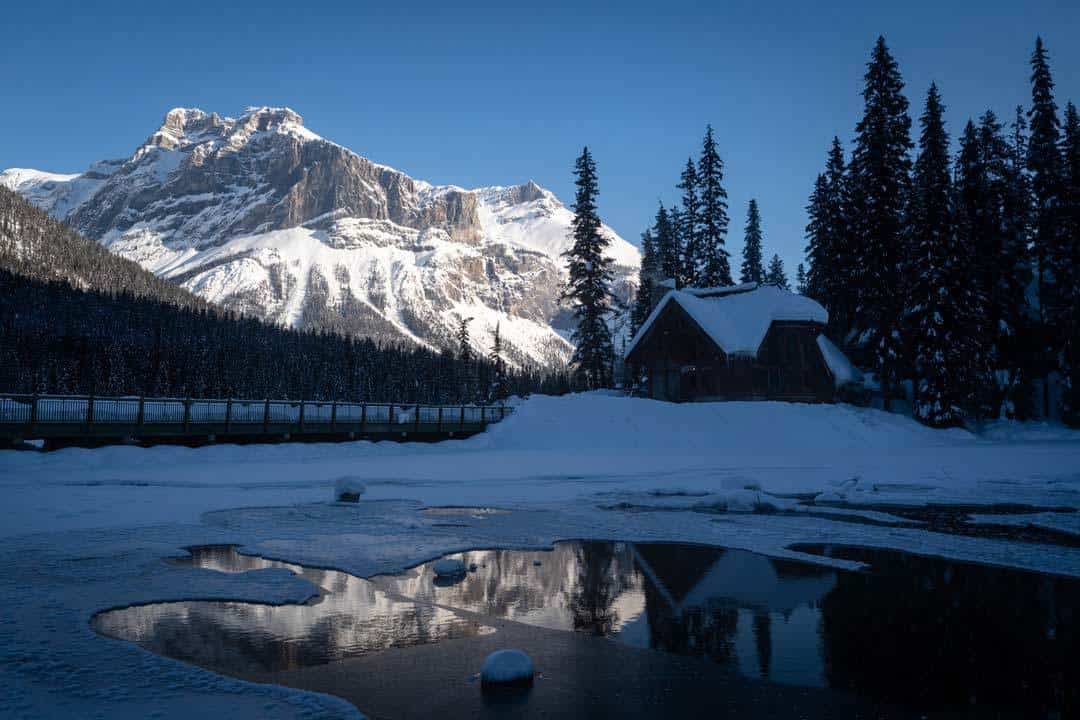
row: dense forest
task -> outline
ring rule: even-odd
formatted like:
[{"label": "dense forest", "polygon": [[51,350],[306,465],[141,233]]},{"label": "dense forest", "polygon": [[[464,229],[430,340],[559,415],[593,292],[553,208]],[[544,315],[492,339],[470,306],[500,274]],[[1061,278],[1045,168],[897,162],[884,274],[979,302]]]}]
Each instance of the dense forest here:
[{"label": "dense forest", "polygon": [[[932,427],[956,426],[968,419],[1059,415],[1069,424],[1080,425],[1080,114],[1070,101],[1059,114],[1046,48],[1038,39],[1031,59],[1031,102],[1005,123],[990,109],[965,124],[955,149],[945,122],[944,92],[934,83],[928,88],[915,137],[901,73],[883,38],[877,39],[864,78],[864,108],[849,155],[838,137],[833,139],[809,200],[806,263],[797,267],[797,291],[819,300],[830,312],[829,335],[878,380],[886,409],[894,398],[911,396],[913,415]],[[653,225],[643,234],[640,287],[631,325],[638,328],[665,291],[662,280],[674,280],[678,287],[732,283],[725,247],[727,220],[723,173],[709,128],[698,161],[688,160],[680,179],[681,205],[658,209]],[[752,199],[748,209],[740,280],[789,285],[780,257],[764,266],[759,206]]]},{"label": "dense forest", "polygon": [[297,331],[222,312],[185,290],[160,279],[133,263],[118,257],[61,224],[10,191],[0,187],[0,389],[27,393],[312,399],[446,403],[493,401],[510,394],[565,392],[567,378],[538,371],[510,369],[503,360],[498,339],[487,357],[384,344],[328,333]]}]

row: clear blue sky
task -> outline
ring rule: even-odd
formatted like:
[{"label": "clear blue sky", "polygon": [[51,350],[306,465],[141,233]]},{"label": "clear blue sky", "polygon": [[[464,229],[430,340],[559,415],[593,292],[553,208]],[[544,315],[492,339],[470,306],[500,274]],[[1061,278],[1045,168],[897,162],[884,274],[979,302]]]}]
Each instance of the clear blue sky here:
[{"label": "clear blue sky", "polygon": [[622,2],[613,4],[541,2],[458,3],[264,2],[255,3],[54,2],[9,4],[0,27],[0,167],[23,166],[73,173],[97,158],[126,156],[157,127],[168,108],[191,105],[233,116],[249,105],[288,105],[300,112],[311,129],[375,160],[432,182],[474,186],[535,180],[570,201],[572,161],[584,143],[591,147],[599,165],[602,215],[623,237],[636,242],[659,201],[673,202],[678,174],[689,153],[696,154],[706,122],[713,123],[724,162],[732,223],[728,246],[738,253],[748,199],[757,197],[763,212],[766,252],[780,251],[791,273],[802,255],[805,200],[834,133],[848,144],[859,114],[861,77],[875,37],[882,33],[899,60],[916,117],[931,79],[941,87],[954,137],[966,119],[991,107],[1004,117],[1030,98],[1027,63],[1037,33],[1047,42],[1060,102],[1080,99],[1080,3],[1018,0],[879,2]]}]

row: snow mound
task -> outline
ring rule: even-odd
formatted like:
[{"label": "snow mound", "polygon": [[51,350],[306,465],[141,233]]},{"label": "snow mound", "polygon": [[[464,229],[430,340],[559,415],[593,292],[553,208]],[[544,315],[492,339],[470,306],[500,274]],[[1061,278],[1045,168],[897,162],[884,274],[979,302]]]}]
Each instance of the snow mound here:
[{"label": "snow mound", "polygon": [[487,656],[482,666],[481,675],[482,686],[531,686],[533,682],[534,672],[533,664],[530,657],[521,650],[513,649],[502,649],[494,652]]},{"label": "snow mound", "polygon": [[817,336],[817,342],[827,366],[833,375],[836,389],[847,385],[862,385],[864,380],[862,372],[856,368],[838,347],[823,334]]},{"label": "snow mound", "polygon": [[360,496],[366,492],[366,487],[361,478],[354,476],[342,476],[337,479],[334,484],[334,497],[337,502],[358,502]]},{"label": "snow mound", "polygon": [[905,416],[842,404],[810,404],[756,401],[675,404],[648,399],[585,393],[559,397],[535,396],[518,406],[514,413],[474,440],[501,450],[556,450],[568,454],[610,450],[620,455],[631,454],[685,455],[690,452],[702,457],[758,451],[772,453],[799,450],[842,451],[884,451],[972,444],[976,436],[961,430],[947,432],[930,429]]},{"label": "snow mound", "polygon": [[466,574],[466,566],[464,562],[458,559],[441,559],[433,564],[432,568],[437,578],[450,578]]}]

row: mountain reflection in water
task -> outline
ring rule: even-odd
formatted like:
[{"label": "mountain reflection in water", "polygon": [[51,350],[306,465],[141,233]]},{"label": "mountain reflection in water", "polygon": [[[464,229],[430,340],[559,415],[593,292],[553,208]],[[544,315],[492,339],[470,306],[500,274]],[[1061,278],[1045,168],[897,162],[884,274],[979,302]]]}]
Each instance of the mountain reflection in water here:
[{"label": "mountain reflection in water", "polygon": [[232,547],[195,548],[186,563],[229,573],[282,566],[324,589],[317,602],[277,607],[244,602],[175,602],[99,613],[93,625],[101,634],[134,641],[158,653],[234,674],[314,665],[388,649],[495,632],[483,618],[608,637],[618,643],[704,658],[745,676],[793,685],[841,689],[865,698],[923,710],[1011,709],[1023,715],[1078,717],[1080,584],[1077,580],[881,551],[806,546],[804,551],[868,562],[870,572],[849,572],[735,550],[695,545],[574,541],[557,543],[552,551],[486,550],[452,554],[472,570],[454,580],[436,582],[431,561],[396,575],[362,579],[340,572],[313,569],[238,554]]}]

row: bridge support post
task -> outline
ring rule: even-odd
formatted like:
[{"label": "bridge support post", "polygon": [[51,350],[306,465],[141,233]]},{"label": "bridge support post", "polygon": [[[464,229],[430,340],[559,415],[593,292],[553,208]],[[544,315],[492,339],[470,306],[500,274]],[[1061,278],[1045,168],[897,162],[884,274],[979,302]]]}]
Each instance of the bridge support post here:
[{"label": "bridge support post", "polygon": [[465,422],[465,407],[463,404],[460,411],[459,429],[464,430]]},{"label": "bridge support post", "polygon": [[225,430],[225,434],[229,434],[231,430],[232,414],[232,408],[233,402],[231,397],[229,397],[226,402]]},{"label": "bridge support post", "polygon": [[38,397],[36,393],[32,396],[28,425],[28,432],[32,432],[37,421],[38,409]]},{"label": "bridge support post", "polygon": [[331,432],[335,431],[336,427],[337,403],[336,399],[332,401],[331,414]]},{"label": "bridge support post", "polygon": [[421,405],[418,403],[415,408],[414,425],[414,432],[419,432],[421,409]]},{"label": "bridge support post", "polygon": [[443,407],[440,405],[438,409],[437,432],[441,433],[443,424]]},{"label": "bridge support post", "polygon": [[140,395],[138,405],[136,425],[140,428],[144,425],[145,415],[145,400],[144,396]]},{"label": "bridge support post", "polygon": [[267,398],[264,405],[263,430],[263,435],[268,433],[269,422],[270,400]]},{"label": "bridge support post", "polygon": [[305,401],[301,398],[299,406],[299,417],[298,428],[300,433],[303,433],[305,416]]},{"label": "bridge support post", "polygon": [[366,403],[362,403],[361,408],[360,430],[360,434],[363,435],[366,429],[366,413],[367,408]]},{"label": "bridge support post", "polygon": [[189,397],[184,399],[183,433],[186,435],[188,434],[191,418],[191,398]]}]

